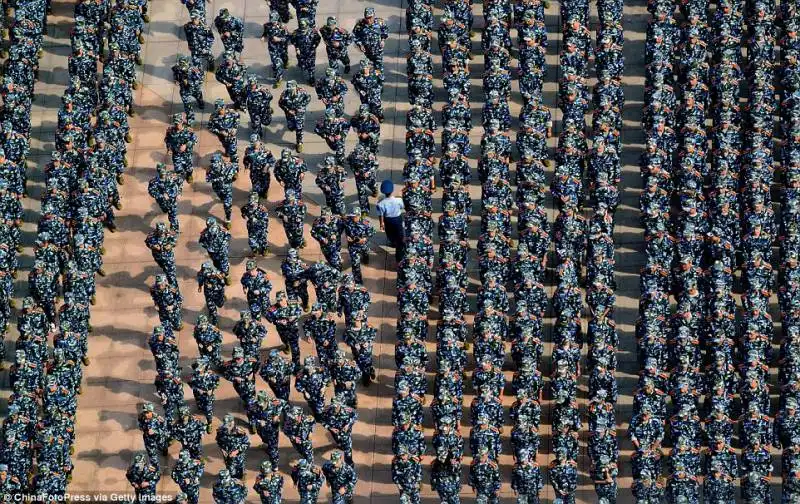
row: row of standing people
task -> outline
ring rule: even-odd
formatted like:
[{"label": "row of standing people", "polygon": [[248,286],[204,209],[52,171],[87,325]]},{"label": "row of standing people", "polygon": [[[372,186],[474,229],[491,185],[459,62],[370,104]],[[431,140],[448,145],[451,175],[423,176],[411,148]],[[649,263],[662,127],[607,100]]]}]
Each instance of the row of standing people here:
[{"label": "row of standing people", "polygon": [[[677,25],[672,2],[651,2],[646,47],[646,90],[643,123],[647,145],[640,164],[645,188],[640,198],[647,262],[641,273],[640,317],[636,326],[639,361],[642,370],[629,431],[637,449],[633,460],[634,494],[639,502],[657,502],[665,493],[669,502],[699,502],[701,486],[707,501],[736,502],[736,481],[740,479],[741,499],[746,502],[772,502],[770,447],[783,447],[783,499],[789,501],[797,495],[795,447],[792,438],[797,398],[791,391],[795,345],[792,301],[796,262],[796,212],[792,209],[796,148],[791,132],[797,123],[792,93],[796,90],[796,3],[782,1],[779,13],[774,2],[758,0],[751,2],[724,2],[712,13],[703,0],[681,4],[682,25]],[[775,282],[772,265],[775,240],[780,242],[778,288],[784,335],[778,362],[780,394],[777,419],[770,417],[773,322],[769,312]],[[782,164],[785,188],[781,197],[781,214],[777,223],[771,194],[776,164]],[[779,157],[774,154],[773,123],[777,106],[776,87],[781,101],[781,130],[786,138]],[[666,482],[662,476],[662,441],[671,442]],[[779,65],[774,64],[776,40],[780,46]],[[741,463],[734,449],[737,432]],[[670,308],[670,295],[676,300],[675,313]],[[741,306],[733,295],[741,289]]]},{"label": "row of standing people", "polygon": [[[55,136],[56,149],[44,170],[44,191],[34,247],[34,262],[27,281],[28,292],[17,318],[18,336],[10,379],[12,388],[8,415],[3,423],[0,474],[0,490],[8,501],[19,500],[24,493],[52,499],[63,498],[72,476],[76,413],[84,366],[89,365],[90,305],[94,304],[96,275],[102,275],[104,230],[115,231],[114,212],[121,207],[118,185],[122,183],[126,162],[128,115],[133,115],[132,98],[147,12],[146,2],[134,1],[83,1],[76,4],[69,62],[69,83],[62,99]],[[11,19],[11,42],[4,67],[3,116],[7,122],[5,150],[2,154],[5,210],[9,218],[25,193],[25,167],[30,129],[30,112],[46,20],[47,1],[17,2],[7,13]],[[6,252],[21,250],[18,231],[8,233]],[[12,283],[4,285],[4,293],[10,301]],[[20,215],[6,223],[19,226]],[[15,265],[14,254],[5,257]],[[9,281],[16,272],[7,270]]]},{"label": "row of standing people", "polygon": [[[517,367],[511,386],[517,397],[511,411],[515,465],[511,484],[520,502],[537,502],[545,479],[536,461],[544,383],[540,369],[543,348],[542,325],[548,303],[543,284],[551,232],[544,209],[545,176],[552,119],[541,98],[547,41],[543,3],[525,0],[512,5],[502,1],[484,2],[485,25],[481,42],[485,60],[481,150],[478,168],[483,202],[478,252],[481,285],[472,335],[476,368],[471,377],[474,390],[470,444],[473,454],[469,482],[481,502],[496,502],[501,484],[498,460],[504,415],[501,400],[504,388],[505,342],[511,342],[511,355]],[[459,502],[463,445],[460,428],[468,344],[466,327],[468,228],[472,208],[467,188],[471,180],[469,132],[472,126],[469,99],[470,32],[473,22],[470,1],[446,1],[438,35],[448,99],[443,111],[442,156],[438,174],[443,193],[438,232],[440,243],[436,284],[429,273],[433,266],[431,195],[436,186],[433,166],[435,121],[432,114],[432,62],[429,43],[434,23],[431,6],[422,1],[411,2],[406,14],[411,50],[408,59],[410,110],[407,117],[407,164],[404,171],[405,231],[408,237],[398,275],[399,307],[397,361],[393,474],[402,496],[409,502],[417,501],[421,476],[420,458],[425,449],[421,411],[426,388],[423,371],[427,362],[422,352],[428,331],[427,316],[434,288],[438,290],[440,320],[437,325],[437,374],[431,408],[434,418],[432,485],[444,502]],[[551,390],[557,404],[554,413],[554,450],[557,456],[549,471],[550,481],[560,501],[572,502],[577,484],[577,436],[580,426],[576,384],[580,361],[582,300],[577,278],[586,260],[588,233],[593,239],[587,266],[588,302],[593,313],[590,335],[591,388],[596,392],[591,411],[593,477],[600,498],[612,503],[616,498],[615,363],[616,334],[613,321],[613,211],[618,201],[620,112],[622,105],[621,4],[607,1],[600,6],[602,22],[598,37],[598,85],[595,89],[596,114],[593,122],[595,151],[587,156],[584,116],[589,104],[585,80],[588,68],[588,4],[575,2],[561,7],[567,48],[560,57],[563,74],[559,104],[567,119],[559,143],[553,192],[562,211],[554,227],[560,284],[554,302],[558,316]],[[516,143],[518,152],[516,205],[519,213],[517,258],[511,262],[511,215],[515,201],[509,181],[512,146],[508,132],[512,122],[508,102],[511,95],[511,20],[518,34],[519,84],[524,101]],[[590,161],[590,200],[597,211],[589,227],[579,212],[585,202],[581,187],[586,161]],[[514,284],[515,313],[509,313],[508,282]]]}]

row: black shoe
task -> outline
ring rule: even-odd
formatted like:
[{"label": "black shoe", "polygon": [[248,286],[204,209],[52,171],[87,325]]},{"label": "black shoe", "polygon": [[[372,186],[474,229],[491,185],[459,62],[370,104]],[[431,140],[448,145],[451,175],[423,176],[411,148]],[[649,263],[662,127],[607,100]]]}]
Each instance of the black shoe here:
[{"label": "black shoe", "polygon": [[351,66],[348,64],[349,65],[345,65],[344,69],[344,73],[347,74],[349,74],[351,70]]}]

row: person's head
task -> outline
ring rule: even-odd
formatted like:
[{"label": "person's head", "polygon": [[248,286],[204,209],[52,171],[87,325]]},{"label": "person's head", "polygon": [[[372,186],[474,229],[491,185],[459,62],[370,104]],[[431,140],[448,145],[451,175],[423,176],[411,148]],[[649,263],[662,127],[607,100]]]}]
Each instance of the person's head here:
[{"label": "person's head", "polygon": [[394,190],[394,185],[392,181],[387,179],[381,183],[380,190],[382,194],[386,197],[390,197],[392,194]]}]

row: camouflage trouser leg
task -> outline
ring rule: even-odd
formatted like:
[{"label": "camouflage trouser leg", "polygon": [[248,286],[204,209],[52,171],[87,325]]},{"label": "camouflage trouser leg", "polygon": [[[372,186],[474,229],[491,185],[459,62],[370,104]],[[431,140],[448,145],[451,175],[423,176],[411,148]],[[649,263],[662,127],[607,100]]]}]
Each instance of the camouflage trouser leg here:
[{"label": "camouflage trouser leg", "polygon": [[250,175],[251,186],[251,190],[257,193],[262,199],[267,197],[269,188],[271,183],[271,178],[269,173],[263,174],[256,171],[251,170]]},{"label": "camouflage trouser leg", "polygon": [[235,136],[227,137],[221,138],[221,139],[226,156],[228,156],[231,162],[235,164],[238,163],[238,149],[237,140]]},{"label": "camouflage trouser leg", "polygon": [[218,185],[212,189],[214,189],[221,201],[223,205],[225,218],[226,222],[230,222],[232,215],[232,205],[233,189],[231,185],[226,185],[220,186]]},{"label": "camouflage trouser leg", "polygon": [[207,297],[206,302],[206,309],[207,307],[209,321],[214,325],[217,326],[219,321],[219,316],[218,307],[216,303]]},{"label": "camouflage trouser leg", "polygon": [[375,115],[382,120],[384,116],[383,112],[382,101],[379,97],[368,100],[368,104],[371,113]]},{"label": "camouflage trouser leg", "polygon": [[241,453],[233,457],[225,457],[224,461],[225,465],[228,469],[233,477],[239,479],[243,476],[243,473],[245,461],[245,455]]},{"label": "camouflage trouser leg", "polygon": [[330,47],[326,46],[326,53],[328,60],[328,67],[336,69],[340,60],[340,55],[339,51]]},{"label": "camouflage trouser leg", "polygon": [[274,384],[270,382],[268,384],[273,392],[277,398],[288,401],[290,393],[290,388],[288,385],[278,384]]},{"label": "camouflage trouser leg", "polygon": [[335,152],[336,162],[340,165],[345,165],[346,156],[345,151],[345,141],[338,141],[335,147]]},{"label": "camouflage trouser leg", "polygon": [[215,366],[221,365],[222,359],[221,354],[221,350],[219,346],[214,346],[210,350],[204,345],[199,344],[198,347],[200,356],[206,358]]},{"label": "camouflage trouser leg", "polygon": [[605,499],[604,504],[616,504],[617,500],[617,484],[613,482],[612,483],[598,484],[595,485],[595,489],[598,499]]},{"label": "camouflage trouser leg", "polygon": [[419,488],[407,488],[399,487],[400,495],[400,500],[399,498],[401,504],[420,504]]},{"label": "camouflage trouser leg", "polygon": [[80,343],[80,347],[81,355],[82,358],[88,355],[88,337],[87,333],[82,331],[79,339]]},{"label": "camouflage trouser leg", "polygon": [[372,353],[352,346],[351,348],[355,360],[362,373],[362,375],[370,377],[374,375],[375,373]]},{"label": "camouflage trouser leg", "polygon": [[279,331],[280,339],[289,346],[291,354],[291,359],[296,369],[300,369],[300,359],[299,336],[297,330],[293,328],[289,329],[286,329]]},{"label": "camouflage trouser leg", "polygon": [[325,194],[327,207],[328,205],[333,213],[339,215],[344,215],[346,211],[344,197],[339,194]]},{"label": "camouflage trouser leg", "polygon": [[251,133],[258,135],[259,138],[263,138],[265,123],[259,113],[253,112],[249,113],[250,119],[250,123]]},{"label": "camouflage trouser leg", "polygon": [[298,144],[302,144],[304,140],[304,118],[305,120],[304,116],[302,119],[298,119],[296,122],[297,127],[296,132],[296,143]]},{"label": "camouflage trouser leg", "polygon": [[189,504],[198,504],[199,500],[200,490],[200,485],[185,485],[181,487],[181,489],[185,495],[186,494]]},{"label": "camouflage trouser leg", "polygon": [[315,53],[306,56],[307,60],[303,62],[300,66],[306,75],[309,84],[314,86],[315,80],[315,68],[316,64],[315,57]]},{"label": "camouflage trouser leg", "polygon": [[249,340],[243,340],[241,344],[244,354],[247,357],[259,358],[259,354],[261,346],[261,342],[257,341]]},{"label": "camouflage trouser leg", "polygon": [[211,256],[212,262],[214,266],[226,275],[228,275],[230,267],[229,258],[227,254],[218,253]]},{"label": "camouflage trouser leg", "polygon": [[326,311],[332,312],[336,311],[337,303],[337,293],[335,287],[327,287],[321,286],[316,289],[318,302],[323,306]]},{"label": "camouflage trouser leg", "polygon": [[370,204],[369,199],[373,193],[372,189],[369,185],[369,183],[367,179],[361,176],[356,176],[356,182],[358,199],[360,208],[362,212],[370,212]]},{"label": "camouflage trouser leg", "polygon": [[280,18],[282,23],[288,23],[292,18],[291,12],[289,8],[288,0],[270,0],[269,4],[270,10],[278,12]]},{"label": "camouflage trouser leg", "polygon": [[49,322],[51,323],[55,323],[56,317],[56,310],[55,295],[49,296],[45,299],[42,300],[41,304]]},{"label": "camouflage trouser leg", "polygon": [[264,131],[263,133],[263,128],[265,128],[270,125],[271,125],[272,121],[273,113],[273,108],[268,108],[260,113],[260,120],[262,128],[259,133],[263,137]]},{"label": "camouflage trouser leg", "polygon": [[324,400],[320,400],[320,398],[315,396],[310,396],[307,398],[307,402],[314,418],[319,422],[321,418],[321,414],[323,409],[325,405]]},{"label": "camouflage trouser leg", "polygon": [[163,447],[158,445],[158,443],[154,440],[146,439],[144,443],[146,452],[149,459],[152,464],[157,467],[160,467],[160,463],[159,460]]},{"label": "camouflage trouser leg", "polygon": [[182,311],[180,305],[178,305],[169,313],[168,320],[169,324],[174,331],[179,331],[182,326]]},{"label": "camouflage trouser leg", "polygon": [[174,258],[161,257],[161,258],[156,259],[158,266],[160,266],[167,278],[170,284],[171,285],[177,288],[177,276],[175,263]]},{"label": "camouflage trouser leg", "polygon": [[184,110],[187,120],[191,123],[195,122],[194,106],[193,102],[194,98],[192,94],[187,90],[182,89],[180,92],[180,96],[183,104]]},{"label": "camouflage trouser leg", "polygon": [[299,444],[295,444],[293,440],[292,443],[297,451],[301,457],[309,461],[309,462],[313,462],[313,448],[311,442],[308,440],[302,440]]},{"label": "camouflage trouser leg", "polygon": [[321,250],[327,262],[333,267],[340,271],[342,268],[341,251],[340,247],[330,246],[322,246]]},{"label": "camouflage trouser leg", "polygon": [[291,248],[301,248],[303,243],[303,229],[302,224],[299,226],[293,223],[285,223],[284,228],[287,239],[289,243]]},{"label": "camouflage trouser leg", "polygon": [[173,163],[175,171],[180,174],[184,176],[185,180],[192,176],[193,170],[193,166],[192,155],[185,152],[177,152],[173,154]]},{"label": "camouflage trouser leg", "polygon": [[318,500],[318,492],[300,491],[300,504],[317,504]]},{"label": "camouflage trouser leg", "polygon": [[179,224],[177,204],[167,209],[167,215],[171,230],[176,231],[174,232],[179,232]]},{"label": "camouflage trouser leg", "polygon": [[167,396],[163,396],[162,403],[165,414],[165,418],[170,425],[177,416],[178,409],[178,405],[175,401],[165,398]]},{"label": "camouflage trouser leg", "polygon": [[352,270],[352,274],[356,283],[363,284],[363,280],[361,268],[361,264],[363,259],[363,256],[366,255],[366,248],[359,246],[350,246],[348,250],[350,257],[351,266]]},{"label": "camouflage trouser leg", "polygon": [[288,50],[285,48],[276,48],[274,49],[270,48],[269,52],[272,68],[273,76],[276,81],[282,81],[284,76],[286,63],[288,56]]},{"label": "camouflage trouser leg", "polygon": [[345,460],[347,464],[351,465],[353,464],[352,453],[352,436],[349,432],[345,434],[332,434],[333,439],[343,453]]},{"label": "camouflage trouser leg", "polygon": [[247,300],[248,301],[248,305],[252,318],[259,321],[262,317],[266,308],[270,304],[261,296],[257,296],[251,293]]},{"label": "camouflage trouser leg", "polygon": [[253,254],[261,254],[263,249],[261,237],[257,231],[250,232],[248,229],[248,244]]},{"label": "camouflage trouser leg", "polygon": [[263,426],[258,429],[258,434],[266,447],[267,455],[268,458],[273,465],[273,467],[278,467],[279,459],[279,430],[274,426]]},{"label": "camouflage trouser leg", "polygon": [[325,368],[330,368],[335,360],[335,356],[336,348],[331,343],[327,346],[323,346],[323,345],[315,341],[315,348],[320,362]]},{"label": "camouflage trouser leg", "polygon": [[332,495],[331,500],[331,504],[352,504],[352,496],[348,494],[338,494],[338,492]]},{"label": "camouflage trouser leg", "polygon": [[[109,208],[108,208],[107,212],[113,213],[113,209],[109,207],[118,207],[119,207],[121,203],[119,190],[116,181],[108,185],[108,202]],[[119,172],[116,169],[115,172]]]},{"label": "camouflage trouser leg", "polygon": [[255,386],[253,381],[249,379],[242,382],[234,383],[234,388],[241,400],[245,405],[252,403],[255,399],[256,395]]},{"label": "camouflage trouser leg", "polygon": [[195,398],[198,409],[204,416],[208,425],[211,423],[213,416],[213,405],[214,397],[209,395],[201,394],[196,394]]},{"label": "camouflage trouser leg", "polygon": [[189,451],[191,457],[194,458],[199,459],[203,458],[202,443],[182,443],[181,448]]},{"label": "camouflage trouser leg", "polygon": [[354,389],[347,389],[343,387],[335,388],[335,396],[339,399],[345,404],[351,407],[355,408],[357,405],[357,397]]},{"label": "camouflage trouser leg", "polygon": [[383,55],[383,51],[366,51],[365,55],[373,64],[376,69],[382,72],[384,71]]}]

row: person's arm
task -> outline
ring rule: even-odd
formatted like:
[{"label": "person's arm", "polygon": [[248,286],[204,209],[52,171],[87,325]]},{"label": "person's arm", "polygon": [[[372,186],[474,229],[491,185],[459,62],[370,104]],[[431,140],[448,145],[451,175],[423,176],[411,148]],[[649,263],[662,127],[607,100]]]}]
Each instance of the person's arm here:
[{"label": "person's arm", "polygon": [[384,213],[381,204],[384,200],[383,200],[376,205],[376,210],[378,214],[379,220],[380,230],[385,232]]}]

